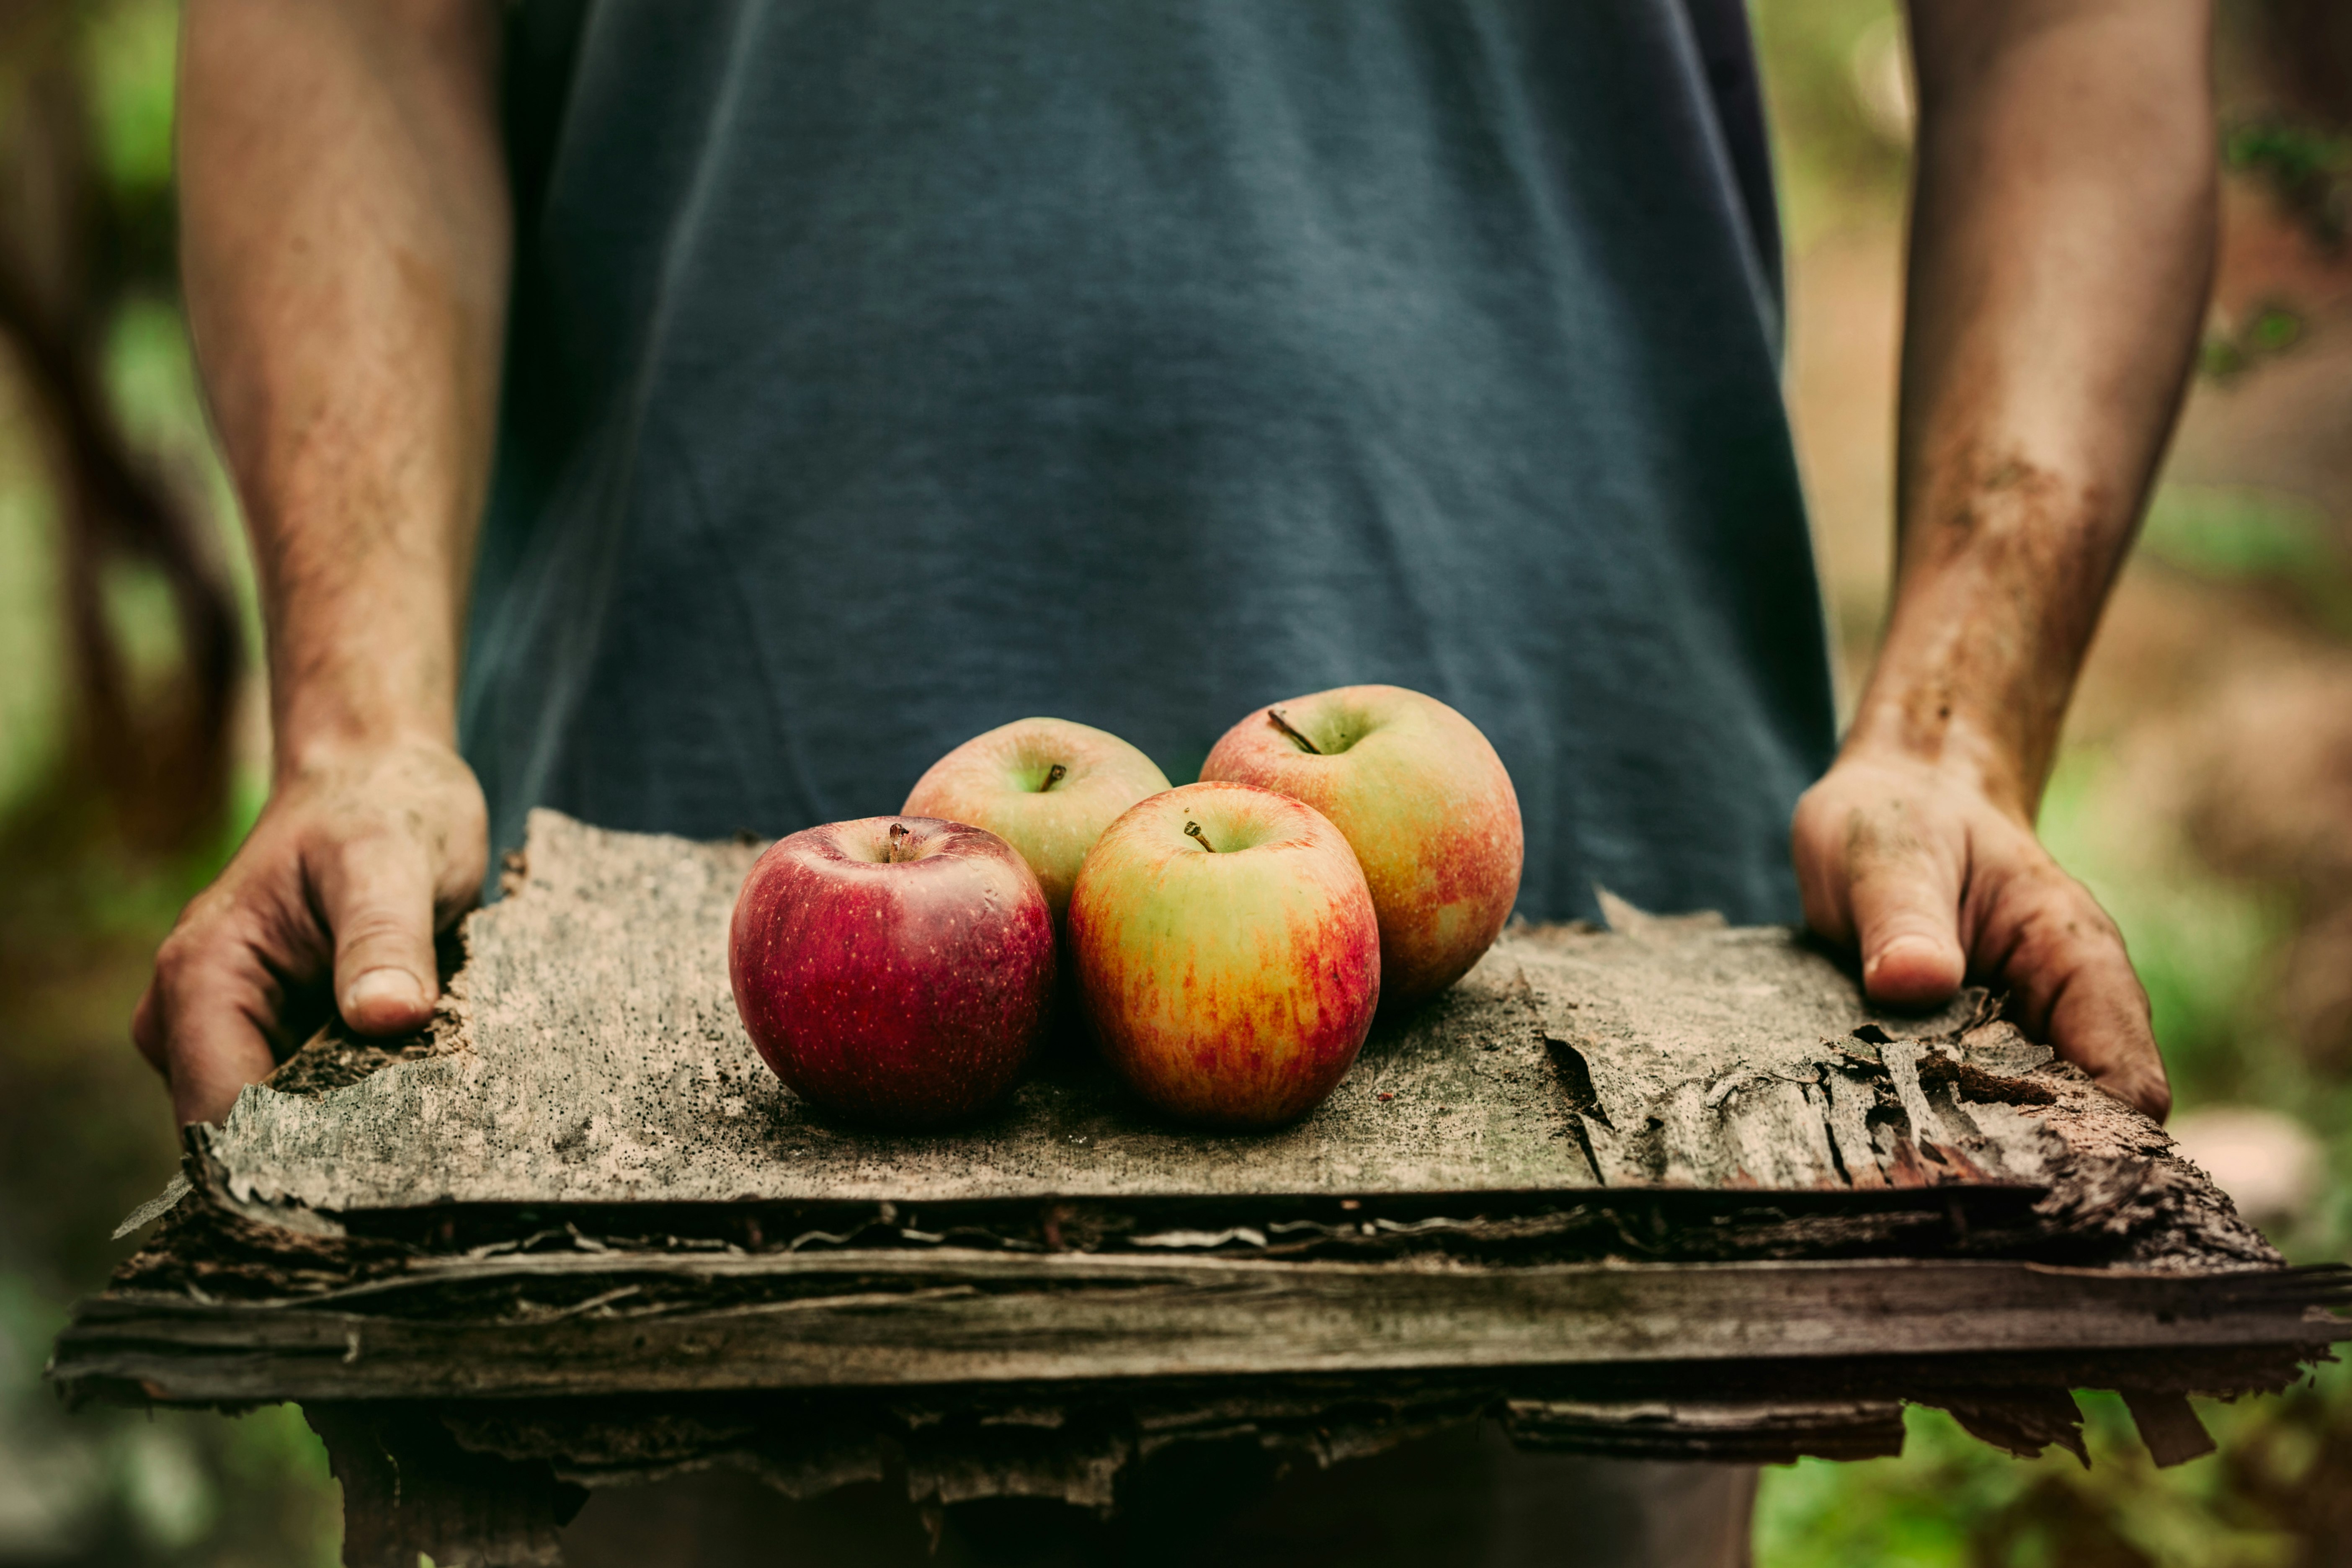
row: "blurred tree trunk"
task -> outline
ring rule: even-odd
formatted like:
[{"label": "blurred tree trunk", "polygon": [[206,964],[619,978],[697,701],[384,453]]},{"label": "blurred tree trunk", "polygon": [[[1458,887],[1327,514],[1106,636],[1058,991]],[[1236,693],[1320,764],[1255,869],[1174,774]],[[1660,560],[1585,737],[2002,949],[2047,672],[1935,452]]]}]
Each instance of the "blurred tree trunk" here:
[{"label": "blurred tree trunk", "polygon": [[2297,113],[2337,128],[2352,125],[2352,5],[2344,0],[2260,0],[2262,42],[2266,67],[2277,89]]},{"label": "blurred tree trunk", "polygon": [[[244,657],[236,596],[207,524],[123,433],[103,378],[106,336],[121,305],[134,293],[172,289],[169,258],[144,277],[138,250],[108,231],[118,216],[93,150],[90,110],[76,47],[83,6],[71,0],[0,0],[0,333],[11,353],[22,403],[42,424],[61,540],[62,595],[72,674],[69,768],[102,789],[117,824],[136,846],[161,850],[199,843],[217,828],[227,798],[229,725]],[[177,665],[153,690],[140,689],[107,605],[110,574],[142,564],[158,572],[171,593]]]}]

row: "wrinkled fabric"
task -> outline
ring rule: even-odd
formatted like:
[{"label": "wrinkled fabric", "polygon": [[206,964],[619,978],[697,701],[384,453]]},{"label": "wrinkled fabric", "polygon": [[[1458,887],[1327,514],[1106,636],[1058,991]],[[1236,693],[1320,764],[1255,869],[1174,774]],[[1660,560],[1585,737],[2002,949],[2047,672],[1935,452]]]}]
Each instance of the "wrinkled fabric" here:
[{"label": "wrinkled fabric", "polygon": [[1742,921],[1793,918],[1787,814],[1831,753],[1832,721],[1821,609],[1778,376],[1779,248],[1750,52],[1738,0],[811,0],[527,2],[511,15],[508,99],[520,246],[500,442],[470,628],[462,733],[506,848],[539,803],[611,826],[713,837],[893,811],[927,764],[966,737],[1024,714],[1058,714],[1125,735],[1183,783],[1223,729],[1259,704],[1342,683],[1394,682],[1442,697],[1491,737],[1518,788],[1528,843],[1520,909],[1536,919],[1592,914],[1595,883],[1655,910],[1714,907]]}]

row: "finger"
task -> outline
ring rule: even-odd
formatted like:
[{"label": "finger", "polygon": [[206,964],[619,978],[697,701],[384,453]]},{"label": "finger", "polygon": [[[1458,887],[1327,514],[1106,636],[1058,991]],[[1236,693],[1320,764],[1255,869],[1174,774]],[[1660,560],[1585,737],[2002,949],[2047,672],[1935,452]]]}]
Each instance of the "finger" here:
[{"label": "finger", "polygon": [[155,980],[152,976],[134,1008],[131,1024],[131,1037],[135,1047],[152,1068],[168,1078],[168,1060],[162,1007]]},{"label": "finger", "polygon": [[259,1021],[268,1016],[274,989],[248,948],[222,937],[167,942],[160,954],[146,1011],[149,1029],[159,1032],[176,1120],[181,1124],[224,1120],[242,1088],[268,1077],[276,1062]]},{"label": "finger", "polygon": [[1846,899],[1846,843],[1861,814],[1850,808],[1842,813],[1819,785],[1801,797],[1791,825],[1791,857],[1799,885],[1801,909],[1807,928],[1835,943],[1850,946],[1854,937],[1851,910]]},{"label": "finger", "polygon": [[345,1022],[362,1034],[386,1035],[411,1032],[427,1022],[439,988],[433,944],[435,878],[424,847],[405,837],[386,832],[349,839],[326,852],[312,879],[335,943],[333,968],[336,1003]]},{"label": "finger", "polygon": [[2069,879],[2057,879],[2011,896],[2002,913],[2008,953],[2000,969],[2029,1030],[2042,1037],[2064,1058],[2083,1068],[2104,1089],[2159,1121],[2169,1111],[2170,1089],[2153,1033],[2149,1002],[2130,962],[2120,932],[2087,892]]},{"label": "finger", "polygon": [[2083,1067],[2104,1089],[2160,1122],[2168,1115],[2172,1095],[2153,1034],[2147,994],[2129,964],[2119,958],[2114,963],[2092,963],[2076,971],[2051,1011],[2047,1039],[2062,1057]]},{"label": "finger", "polygon": [[1961,852],[1957,846],[1918,838],[1900,829],[1867,829],[1853,836],[1847,854],[1847,898],[1861,958],[1864,989],[1873,1000],[1897,1005],[1932,1005],[1952,996],[1966,975],[1966,954],[1958,937]]}]

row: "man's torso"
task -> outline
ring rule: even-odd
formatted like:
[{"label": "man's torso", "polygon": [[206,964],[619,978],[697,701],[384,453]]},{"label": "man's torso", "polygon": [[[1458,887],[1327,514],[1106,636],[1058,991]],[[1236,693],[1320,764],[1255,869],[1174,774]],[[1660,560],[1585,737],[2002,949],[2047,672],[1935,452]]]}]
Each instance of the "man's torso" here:
[{"label": "man's torso", "polygon": [[1776,373],[1777,247],[1738,4],[1449,0],[824,3],[727,5],[525,6],[511,83],[520,247],[505,425],[469,656],[465,737],[506,842],[538,802],[614,826],[713,836],[890,811],[929,761],[970,734],[1033,711],[1092,722],[1133,740],[1181,783],[1224,726],[1256,704],[1339,683],[1389,681],[1437,694],[1481,725],[1510,767],[1528,826],[1527,912],[1588,913],[1595,881],[1655,908],[1716,906],[1743,920],[1789,917],[1785,816],[1832,739],[1820,611]]}]

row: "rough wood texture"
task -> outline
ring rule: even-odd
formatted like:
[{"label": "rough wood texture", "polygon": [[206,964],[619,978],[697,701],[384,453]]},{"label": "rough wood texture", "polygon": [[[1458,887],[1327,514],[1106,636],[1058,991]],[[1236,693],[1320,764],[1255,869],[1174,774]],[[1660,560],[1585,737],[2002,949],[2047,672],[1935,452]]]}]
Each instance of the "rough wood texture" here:
[{"label": "rough wood texture", "polygon": [[[325,1033],[188,1146],[185,1188],[152,1239],[60,1338],[51,1374],[70,1396],[194,1403],[324,1401],[337,1465],[366,1518],[354,1563],[424,1548],[442,1561],[542,1563],[563,1490],[726,1462],[801,1494],[900,1472],[919,1502],[1021,1494],[1111,1508],[1159,1455],[1192,1444],[1243,1445],[1280,1465],[1330,1462],[1462,1421],[1496,1418],[1521,1443],[1589,1452],[1752,1459],[1893,1452],[1905,1400],[1943,1405],[1982,1437],[2020,1452],[2082,1444],[2071,1386],[2123,1389],[2161,1460],[2200,1451],[2189,1395],[2276,1389],[2344,1332],[2352,1271],[2290,1269],[2161,1132],[2021,1037],[1979,993],[1929,1018],[1875,1013],[1833,961],[1785,932],[1647,917],[1611,900],[1612,929],[1515,929],[1452,994],[1381,1026],[1339,1093],[1299,1126],[1267,1137],[1206,1137],[1161,1122],[1076,1054],[1057,1060],[982,1124],[945,1135],[898,1138],[826,1121],[775,1083],[742,1035],[725,983],[724,930],[752,848],[601,832],[540,812],[505,901],[469,919],[435,1027],[389,1046]],[[385,1463],[443,1478],[387,1513],[373,1480]]]},{"label": "rough wood texture", "polygon": [[2168,1352],[2324,1342],[2335,1327],[2324,1310],[2347,1296],[2341,1274],[2263,1269],[2214,1277],[1982,1261],[1697,1265],[1558,1265],[1495,1268],[1276,1262],[1223,1258],[998,1255],[957,1249],[695,1258],[587,1256],[457,1261],[319,1296],[244,1303],[124,1293],[87,1306],[61,1341],[75,1380],[101,1379],[185,1404],[287,1398],[512,1397],[542,1394],[838,1387],[872,1388],[1473,1369],[2071,1350]]},{"label": "rough wood texture", "polygon": [[240,1101],[209,1151],[238,1198],[344,1215],[441,1205],[908,1203],[1524,1192],[1636,1186],[1865,1192],[1954,1184],[2037,1188],[2049,1230],[2105,1234],[2119,1258],[2195,1266],[2275,1263],[2277,1258],[2147,1121],[2122,1109],[1995,1017],[1979,993],[1929,1018],[1877,1013],[1833,962],[1783,931],[1650,918],[1612,903],[1616,930],[1517,929],[1438,1004],[1381,1026],[1338,1093],[1297,1127],[1268,1137],[1207,1137],[1163,1123],[1084,1061],[1059,1061],[982,1125],[945,1135],[899,1138],[827,1122],[775,1081],[749,1046],[728,994],[724,931],[753,847],[604,832],[540,811],[509,898],[467,921],[465,964],[430,1037],[394,1049],[323,1037]]}]

